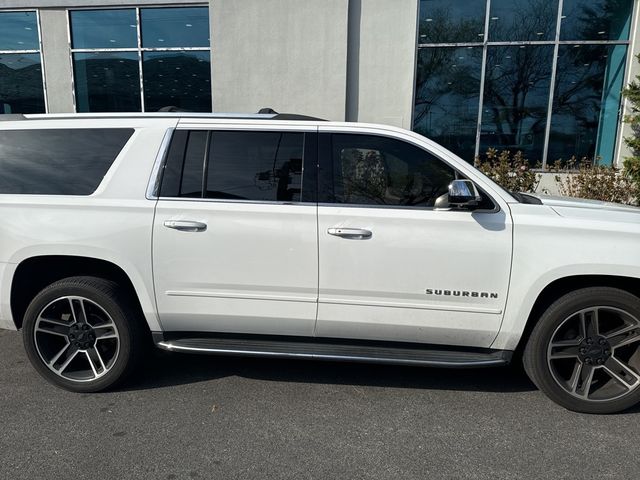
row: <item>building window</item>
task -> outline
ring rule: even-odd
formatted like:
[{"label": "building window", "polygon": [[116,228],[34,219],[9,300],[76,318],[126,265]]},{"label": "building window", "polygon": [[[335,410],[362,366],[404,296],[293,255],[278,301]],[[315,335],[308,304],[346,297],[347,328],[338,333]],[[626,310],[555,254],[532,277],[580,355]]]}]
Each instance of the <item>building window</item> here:
[{"label": "building window", "polygon": [[469,162],[490,148],[520,151],[532,162],[546,164],[575,155],[611,164],[614,156],[633,5],[633,0],[420,0],[416,85],[413,124],[414,130],[442,144]]},{"label": "building window", "polygon": [[46,109],[43,71],[40,49],[39,27],[38,15],[36,11],[9,11],[0,13],[0,114],[21,113],[44,113]]},{"label": "building window", "polygon": [[135,8],[88,10],[69,10],[69,19],[74,78],[76,112],[122,112],[157,111],[164,107],[173,106],[197,112],[208,112],[212,111],[211,96],[209,18],[208,7],[167,7],[163,8]]}]

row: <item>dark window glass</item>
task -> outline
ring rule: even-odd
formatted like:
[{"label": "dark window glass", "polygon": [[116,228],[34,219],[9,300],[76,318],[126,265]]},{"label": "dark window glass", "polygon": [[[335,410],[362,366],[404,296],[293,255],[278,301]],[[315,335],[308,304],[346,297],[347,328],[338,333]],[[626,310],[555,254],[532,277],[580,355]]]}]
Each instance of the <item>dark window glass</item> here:
[{"label": "dark window glass", "polygon": [[178,52],[171,51],[167,52],[144,52],[143,57],[143,69],[145,100],[145,111],[156,111],[163,107],[174,106],[197,112],[208,112],[212,111],[210,80],[211,76],[210,63],[210,52],[204,51]]},{"label": "dark window glass", "polygon": [[137,52],[102,52],[100,53],[77,53],[73,55],[74,61],[74,77],[76,97],[76,108],[78,112],[141,112],[140,86],[138,60]]},{"label": "dark window glass", "polygon": [[239,132],[212,132],[208,168],[206,197],[210,198],[264,201],[300,201],[302,182],[302,172],[304,141],[304,133],[272,132]]},{"label": "dark window glass", "polygon": [[448,192],[448,185],[455,177],[455,171],[449,166],[433,155],[417,147],[399,140],[384,137],[364,135],[334,134],[332,138],[333,182],[333,195],[335,203],[367,205],[379,205],[432,207],[438,197]]},{"label": "dark window glass", "polygon": [[162,48],[175,47],[209,47],[209,13],[207,7],[189,7],[185,8],[144,8],[140,10],[142,38],[142,46]]},{"label": "dark window glass", "polygon": [[506,46],[488,47],[480,143],[480,154],[484,153],[490,146],[499,150],[521,151],[527,159],[535,163],[542,160],[545,128],[547,114],[553,51],[553,46],[522,46]]},{"label": "dark window glass", "polygon": [[627,40],[629,36],[633,0],[564,0],[561,21],[560,40]]},{"label": "dark window glass", "polygon": [[621,87],[623,81],[626,52],[626,45],[609,46],[605,45],[560,45],[551,126],[548,159],[549,163],[559,159],[568,160],[572,155],[581,158],[598,159],[607,164],[612,162],[617,129]]},{"label": "dark window glass", "polygon": [[455,48],[445,47],[421,48],[418,53],[418,63],[416,77],[417,86],[414,114],[414,130],[430,138],[454,152],[470,163],[474,160],[480,87],[482,48],[474,47]]},{"label": "dark window glass", "polygon": [[0,12],[0,50],[39,50],[39,43],[36,12],[31,11],[27,12]]},{"label": "dark window glass", "polygon": [[40,54],[0,54],[0,113],[45,113],[43,82],[41,68]]},{"label": "dark window glass", "polygon": [[105,9],[103,10],[79,10],[70,12],[72,47],[76,49],[95,48],[137,48],[137,26],[135,9]]},{"label": "dark window glass", "polygon": [[419,35],[418,43],[448,43],[471,42],[482,42],[484,38],[485,10],[485,0],[452,1],[448,0],[420,0]]},{"label": "dark window glass", "polygon": [[203,185],[203,176],[208,135],[208,131],[190,131],[188,138],[185,153],[183,169],[181,175],[180,189],[177,196],[186,197],[202,197]]},{"label": "dark window glass", "polygon": [[96,189],[111,165],[133,133],[133,129],[39,129],[37,130],[0,130],[0,193],[7,194],[91,195]]},{"label": "dark window glass", "polygon": [[489,30],[489,41],[522,41],[551,40],[555,39],[558,5],[558,0],[492,0],[490,9]]}]

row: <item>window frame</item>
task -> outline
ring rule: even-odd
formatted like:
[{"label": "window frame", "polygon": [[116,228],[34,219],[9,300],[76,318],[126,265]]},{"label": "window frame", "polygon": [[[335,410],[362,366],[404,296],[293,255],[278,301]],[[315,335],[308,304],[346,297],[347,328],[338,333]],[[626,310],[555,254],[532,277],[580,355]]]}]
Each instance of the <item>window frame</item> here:
[{"label": "window frame", "polygon": [[[170,129],[166,132],[153,169],[147,192],[147,199],[154,200],[224,203],[255,204],[286,205],[317,205],[318,151],[317,128],[288,128],[276,125],[245,126],[238,128],[231,125],[192,125]],[[299,201],[266,200],[224,199],[202,197],[181,197],[161,195],[163,182],[172,142],[177,132],[204,131],[208,132],[206,146],[203,159],[201,196],[205,190],[209,166],[209,159],[212,135],[216,132],[242,132],[299,133],[303,134],[302,181]],[[185,156],[183,153],[180,163],[184,167]]]},{"label": "window frame", "polygon": [[40,58],[40,65],[43,91],[44,113],[49,113],[48,102],[45,68],[45,64],[43,56],[42,34],[41,25],[40,10],[36,8],[27,9],[22,8],[18,9],[4,9],[0,10],[0,13],[4,13],[34,12],[36,15],[36,23],[38,38],[38,50],[31,49],[17,50],[4,50],[0,49],[0,55],[21,54],[38,54]]},{"label": "window frame", "polygon": [[[640,3],[636,0],[632,4],[629,34],[627,40],[561,40],[561,34],[564,0],[558,0],[556,24],[553,38],[546,40],[490,41],[491,0],[483,0],[485,4],[484,32],[481,40],[474,42],[461,42],[421,43],[420,31],[421,19],[421,1],[418,0],[416,11],[416,45],[414,65],[413,92],[411,110],[411,129],[413,129],[416,110],[416,101],[419,93],[417,88],[418,64],[417,60],[421,49],[451,47],[449,48],[477,47],[482,49],[482,54],[475,148],[474,156],[478,157],[480,153],[480,138],[482,130],[483,106],[487,65],[487,52],[489,47],[532,45],[553,45],[553,53],[549,92],[546,113],[541,170],[545,169],[549,162],[548,156],[555,91],[559,46],[564,45],[625,45],[627,49],[625,70],[623,74],[626,83],[630,77],[629,58],[634,58],[633,45],[633,31],[636,17],[640,11]],[[620,152],[623,129],[618,126],[612,157],[613,166]],[[624,100],[621,100],[620,110],[624,107]]]},{"label": "window frame", "polygon": [[[209,3],[195,2],[191,3],[164,5],[160,4],[140,5],[136,6],[128,5],[119,5],[83,7],[70,7],[66,9],[67,39],[71,69],[72,93],[73,111],[77,114],[76,84],[74,62],[74,53],[107,53],[111,52],[118,53],[136,53],[138,57],[138,70],[140,93],[140,112],[145,113],[143,66],[143,53],[148,52],[174,52],[204,51],[209,52],[210,65],[212,51],[211,40],[208,47],[142,47],[142,31],[140,9],[147,9],[162,8],[160,9],[199,7],[210,9]],[[114,48],[73,48],[71,11],[88,11],[113,10],[135,10],[136,26],[136,47]],[[211,111],[213,111],[213,96],[211,96]],[[212,78],[210,76],[209,83],[210,90]]]},{"label": "window frame", "polygon": [[[334,181],[334,167],[332,135],[351,135],[379,137],[405,143],[421,150],[442,162],[454,171],[456,177],[469,178],[460,169],[437,153],[422,146],[394,136],[364,131],[341,131],[323,131],[318,134],[318,188],[317,197],[319,206],[354,208],[411,210],[424,211],[456,211],[470,213],[497,213],[502,210],[498,201],[483,188],[475,182],[476,187],[481,195],[489,200],[493,205],[493,209],[478,209],[474,210],[420,206],[340,203],[335,202]],[[332,188],[325,188],[329,184]]]}]

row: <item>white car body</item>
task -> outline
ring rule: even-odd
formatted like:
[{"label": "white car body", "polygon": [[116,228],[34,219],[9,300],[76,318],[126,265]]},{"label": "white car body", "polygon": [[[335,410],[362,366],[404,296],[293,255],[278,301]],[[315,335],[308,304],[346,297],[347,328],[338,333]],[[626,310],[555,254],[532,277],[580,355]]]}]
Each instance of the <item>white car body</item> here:
[{"label": "white car body", "polygon": [[[132,283],[151,332],[189,331],[217,332],[390,341],[483,348],[512,351],[518,346],[536,301],[555,282],[595,276],[640,280],[640,209],[609,204],[542,197],[542,205],[522,203],[457,156],[418,134],[387,126],[346,123],[165,114],[149,115],[34,115],[0,122],[0,129],[106,128],[123,126],[136,129],[96,191],[89,196],[0,194],[0,328],[16,329],[20,321],[12,313],[12,284],[16,270],[22,262],[37,256],[75,256],[103,260],[122,268]],[[472,181],[499,206],[495,212],[454,211],[449,209],[352,207],[341,205],[154,198],[153,189],[171,133],[176,129],[204,129],[366,133],[396,138],[431,152]],[[365,228],[375,233],[368,241],[351,241],[326,234],[329,228]],[[191,234],[163,227],[165,222],[196,221],[208,224],[207,232]]]}]

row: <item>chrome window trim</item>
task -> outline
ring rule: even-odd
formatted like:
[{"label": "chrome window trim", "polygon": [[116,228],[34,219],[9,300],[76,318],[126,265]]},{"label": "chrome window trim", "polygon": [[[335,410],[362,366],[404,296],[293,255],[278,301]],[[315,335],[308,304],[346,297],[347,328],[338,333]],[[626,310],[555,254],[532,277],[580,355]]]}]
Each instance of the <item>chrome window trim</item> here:
[{"label": "chrome window trim", "polygon": [[[194,51],[210,52],[210,60],[211,58],[211,44],[207,47],[143,47],[142,44],[140,9],[148,9],[189,8],[198,7],[210,9],[209,3],[196,2],[191,3],[165,5],[161,4],[154,4],[134,6],[125,4],[121,5],[98,6],[86,7],[69,7],[66,9],[67,27],[67,37],[69,54],[71,66],[71,75],[73,106],[74,112],[77,112],[76,87],[74,65],[74,54],[79,53],[109,53],[122,52],[137,53],[138,61],[141,109],[139,113],[145,113],[143,62],[143,52],[152,52],[183,51],[185,52]],[[136,47],[112,48],[73,48],[71,29],[71,11],[101,11],[104,10],[135,10],[136,24]],[[213,94],[211,97],[211,112],[213,112]],[[210,75],[210,90],[213,78]],[[96,112],[85,112],[88,113],[98,113]]]},{"label": "chrome window trim", "polygon": [[149,200],[157,200],[163,170],[170,144],[175,128],[174,127],[166,129],[160,147],[157,153],[147,187],[146,194],[146,198]]}]

